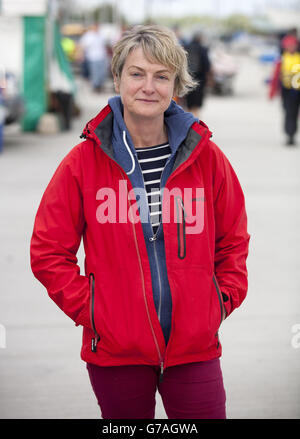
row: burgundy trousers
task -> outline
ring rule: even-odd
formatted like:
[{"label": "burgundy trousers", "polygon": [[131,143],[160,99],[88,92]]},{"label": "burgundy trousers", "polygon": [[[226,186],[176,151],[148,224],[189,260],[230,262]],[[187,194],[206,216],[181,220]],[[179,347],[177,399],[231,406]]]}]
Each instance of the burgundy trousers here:
[{"label": "burgundy trousers", "polygon": [[141,365],[127,366],[101,367],[87,362],[87,367],[92,387],[100,407],[102,419],[154,419],[155,413],[155,397],[157,388],[161,396],[166,413],[169,419],[226,419],[225,402],[226,398],[219,358],[207,361],[187,364],[167,368],[164,372],[163,379],[160,383],[160,368]]}]

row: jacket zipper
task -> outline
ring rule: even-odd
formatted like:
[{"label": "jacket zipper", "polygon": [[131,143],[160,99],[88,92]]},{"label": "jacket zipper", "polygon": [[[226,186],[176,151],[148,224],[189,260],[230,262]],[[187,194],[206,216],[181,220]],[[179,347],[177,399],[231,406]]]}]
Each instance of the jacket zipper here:
[{"label": "jacket zipper", "polygon": [[[160,273],[158,260],[156,248],[156,243],[157,235],[160,227],[160,223],[155,234],[151,237],[149,239],[150,242],[153,242],[154,246],[154,250],[155,262],[157,272],[159,283],[159,301],[158,318],[160,322],[161,304],[161,297],[162,291],[161,278]],[[137,160],[138,165],[141,173],[142,175],[142,170],[139,161]],[[147,197],[146,188],[145,190],[145,185],[144,183],[144,189]],[[161,187],[161,179],[160,181],[160,189]],[[150,213],[150,208],[149,211]]]},{"label": "jacket zipper", "polygon": [[[132,221],[132,226],[135,246],[138,258],[140,273],[142,282],[143,296],[147,314],[148,319],[150,327],[154,341],[158,355],[160,366],[160,380],[162,380],[164,365],[164,360],[160,350],[157,338],[152,323],[148,305],[146,295],[144,276],[142,265],[141,258],[138,246],[135,227],[134,223]],[[126,178],[122,170],[120,170],[122,177],[126,179]],[[131,206],[129,199],[128,197],[129,206],[130,204]]]},{"label": "jacket zipper", "polygon": [[[149,242],[153,242],[155,263],[158,276],[159,288],[159,296],[158,317],[159,322],[161,318],[162,289],[161,276],[158,259],[156,247],[156,243],[157,237],[161,227],[162,219],[161,219],[156,232],[153,236],[149,238]],[[164,360],[161,354],[151,321],[150,316],[148,309],[147,308],[147,312],[149,319],[154,338],[156,339],[155,343],[157,347],[160,360],[160,382],[162,382],[163,378],[164,364]],[[160,186],[159,184],[160,191],[161,211],[162,209],[162,203],[163,201],[161,191],[161,184],[162,178],[166,168],[170,161],[170,157],[169,157],[162,172],[160,179]],[[141,174],[142,172],[141,167],[139,162],[137,160]],[[148,306],[145,298],[146,309]],[[145,190],[145,184],[144,187]],[[138,253],[138,248],[137,251]]]},{"label": "jacket zipper", "polygon": [[163,202],[163,199],[161,191],[161,185],[163,174],[165,170],[171,159],[171,155],[167,160],[167,161],[161,175],[159,187],[160,191],[161,212],[161,221],[160,221],[155,234],[151,237],[149,239],[150,242],[153,242],[154,250],[155,262],[157,270],[158,277],[159,283],[159,299],[158,318],[160,322],[161,316],[161,309],[162,293],[161,274],[160,272],[158,259],[156,247],[156,243],[157,237],[161,227],[162,221],[162,214],[163,210],[162,206]]},{"label": "jacket zipper", "polygon": [[186,242],[185,221],[185,215],[186,217],[184,205],[181,197],[177,196],[175,199],[176,204],[177,224],[177,229],[178,251],[178,258],[183,259],[186,257]]},{"label": "jacket zipper", "polygon": [[94,313],[94,305],[95,299],[94,295],[95,295],[94,289],[95,285],[95,277],[93,273],[89,273],[90,287],[90,309],[91,325],[95,335],[96,336],[92,338],[91,345],[91,351],[95,353],[97,350],[97,343],[99,342],[100,338],[95,326]]},{"label": "jacket zipper", "polygon": [[153,242],[154,252],[155,262],[157,270],[158,275],[159,291],[159,298],[158,317],[159,321],[160,321],[161,315],[161,310],[162,292],[162,288],[160,271],[159,266],[158,258],[157,253],[156,246],[157,232],[154,236],[149,238],[149,242]]}]

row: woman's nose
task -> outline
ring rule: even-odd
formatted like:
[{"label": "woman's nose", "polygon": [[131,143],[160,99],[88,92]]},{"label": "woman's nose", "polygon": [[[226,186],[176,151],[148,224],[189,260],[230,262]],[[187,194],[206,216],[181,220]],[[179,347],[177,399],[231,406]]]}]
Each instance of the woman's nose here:
[{"label": "woman's nose", "polygon": [[143,86],[143,91],[148,94],[150,94],[154,92],[154,85],[153,78],[149,76],[147,77],[146,75],[145,80]]}]

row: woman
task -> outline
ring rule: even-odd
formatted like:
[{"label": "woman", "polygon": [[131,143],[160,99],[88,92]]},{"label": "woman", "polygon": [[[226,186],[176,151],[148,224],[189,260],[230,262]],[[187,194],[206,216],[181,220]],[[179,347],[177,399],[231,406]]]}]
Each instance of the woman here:
[{"label": "woman", "polygon": [[[104,418],[154,418],[155,395],[157,386],[169,418],[225,418],[225,394],[220,366],[221,346],[218,336],[219,325],[245,298],[247,287],[246,260],[249,236],[246,230],[246,217],[243,194],[236,176],[226,157],[210,139],[211,134],[206,125],[181,109],[172,99],[173,95],[182,96],[194,83],[187,71],[186,55],[171,31],[157,26],[137,26],[123,36],[115,47],[112,60],[112,73],[117,94],[97,116],[87,124],[82,134],[85,140],[70,151],[57,169],[44,194],[36,216],[31,245],[31,261],[33,273],[46,287],[50,296],[64,312],[83,328],[82,359],[86,362],[91,382]],[[82,236],[85,250],[85,275],[80,275],[76,257]]]}]

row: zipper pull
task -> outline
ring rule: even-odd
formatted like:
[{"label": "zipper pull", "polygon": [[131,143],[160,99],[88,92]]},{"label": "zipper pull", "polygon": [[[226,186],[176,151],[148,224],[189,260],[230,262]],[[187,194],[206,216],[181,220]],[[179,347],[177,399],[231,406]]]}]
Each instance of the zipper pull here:
[{"label": "zipper pull", "polygon": [[159,382],[161,383],[163,380],[163,375],[164,371],[163,362],[161,362],[161,366],[160,373]]},{"label": "zipper pull", "polygon": [[92,338],[91,343],[91,351],[95,353],[97,352],[97,346],[98,340],[96,338]]},{"label": "zipper pull", "polygon": [[183,211],[184,215],[184,217],[186,217],[186,213],[185,208],[183,202],[183,201],[179,196],[178,199],[179,197],[179,202]]},{"label": "zipper pull", "polygon": [[160,223],[158,227],[158,228],[155,234],[151,237],[149,239],[150,242],[153,242],[157,240],[158,233],[160,228]]}]

